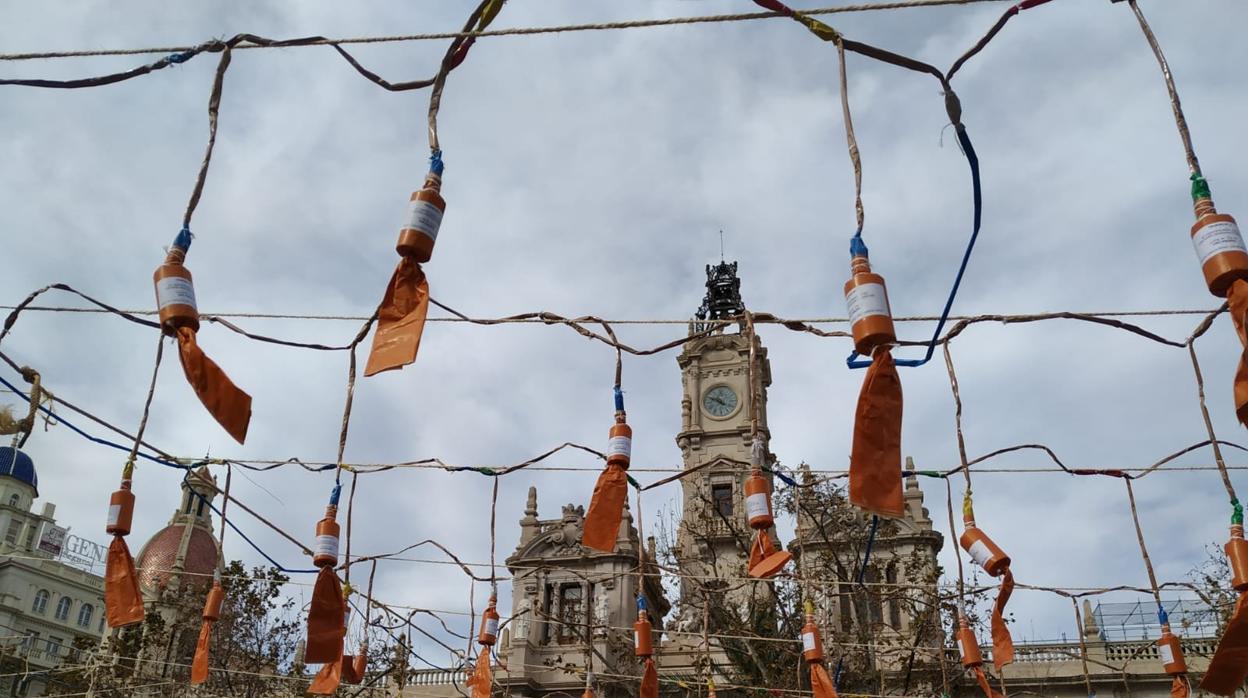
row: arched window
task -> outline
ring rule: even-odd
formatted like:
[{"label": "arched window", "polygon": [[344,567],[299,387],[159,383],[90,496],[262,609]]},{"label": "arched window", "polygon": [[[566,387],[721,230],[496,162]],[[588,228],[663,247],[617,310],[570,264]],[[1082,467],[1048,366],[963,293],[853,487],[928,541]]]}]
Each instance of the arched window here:
[{"label": "arched window", "polygon": [[77,624],[81,627],[88,628],[91,622],[93,614],[93,606],[90,604],[83,604],[80,609],[78,616]]},{"label": "arched window", "polygon": [[17,507],[19,503],[20,499],[20,495],[15,493],[16,494],[12,494],[9,500],[9,505],[13,507]]},{"label": "arched window", "polygon": [[46,612],[46,608],[50,595],[47,590],[40,590],[36,593],[32,607],[32,613],[43,614]]},{"label": "arched window", "polygon": [[55,613],[55,619],[63,621],[67,620],[72,603],[71,599],[68,597],[62,597],[58,602]]}]

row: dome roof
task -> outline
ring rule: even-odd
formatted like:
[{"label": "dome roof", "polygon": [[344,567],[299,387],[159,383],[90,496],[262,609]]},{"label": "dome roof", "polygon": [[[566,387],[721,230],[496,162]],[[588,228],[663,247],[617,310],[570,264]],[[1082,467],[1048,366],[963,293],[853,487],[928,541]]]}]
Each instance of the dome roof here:
[{"label": "dome roof", "polygon": [[176,563],[183,536],[187,527],[192,528],[183,566],[184,572],[188,573],[185,583],[189,585],[206,585],[210,583],[218,562],[218,550],[214,536],[203,528],[184,521],[166,526],[149,539],[136,559],[141,588],[154,589],[167,587],[174,575],[173,568]]},{"label": "dome roof", "polygon": [[36,498],[38,495],[37,476],[32,459],[25,453],[17,449],[9,447],[0,447],[0,476],[6,476],[14,478],[23,482],[34,488]]}]

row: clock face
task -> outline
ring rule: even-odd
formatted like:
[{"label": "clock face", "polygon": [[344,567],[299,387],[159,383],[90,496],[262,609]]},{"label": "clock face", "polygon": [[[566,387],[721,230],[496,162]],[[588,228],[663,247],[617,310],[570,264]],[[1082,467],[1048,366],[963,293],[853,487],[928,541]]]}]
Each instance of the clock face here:
[{"label": "clock face", "polygon": [[738,404],[738,398],[735,392],[727,386],[720,385],[713,388],[705,393],[703,401],[704,408],[707,413],[716,417],[725,417],[734,412]]}]

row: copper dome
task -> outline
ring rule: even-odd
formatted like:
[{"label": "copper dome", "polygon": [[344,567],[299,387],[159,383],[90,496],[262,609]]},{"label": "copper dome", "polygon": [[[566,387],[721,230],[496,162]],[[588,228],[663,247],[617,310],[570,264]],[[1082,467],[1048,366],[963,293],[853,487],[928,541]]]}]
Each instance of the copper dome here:
[{"label": "copper dome", "polygon": [[140,583],[145,590],[165,588],[174,576],[173,569],[176,563],[183,536],[187,527],[192,527],[183,566],[183,570],[187,573],[186,585],[208,585],[218,564],[218,551],[214,536],[206,529],[184,522],[167,526],[151,537],[145,545],[136,559]]}]

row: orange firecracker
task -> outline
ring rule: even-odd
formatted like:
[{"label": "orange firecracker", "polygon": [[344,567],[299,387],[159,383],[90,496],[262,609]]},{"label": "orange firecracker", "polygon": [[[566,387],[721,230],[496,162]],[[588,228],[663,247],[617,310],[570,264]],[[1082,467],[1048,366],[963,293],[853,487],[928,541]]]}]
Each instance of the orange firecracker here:
[{"label": "orange firecracker", "polygon": [[446,207],[446,203],[440,193],[442,169],[438,167],[428,171],[423,188],[412,193],[409,204],[407,219],[402,226],[396,246],[396,250],[401,256],[410,258],[419,263],[428,262],[431,258]]},{"label": "orange firecracker", "polygon": [[131,489],[130,473],[133,466],[132,462],[127,464],[119,489],[111,493],[106,532],[114,536],[107,553],[104,592],[107,623],[114,628],[140,623],[145,616],[141,592],[133,559],[124,538],[131,530],[135,501],[135,497]]},{"label": "orange firecracker", "polygon": [[1208,288],[1214,296],[1227,298],[1231,318],[1245,350],[1240,360],[1234,380],[1233,388],[1237,417],[1241,423],[1248,427],[1248,350],[1248,249],[1233,217],[1217,212],[1207,181],[1198,173],[1192,175],[1192,192],[1196,221],[1191,230],[1191,239]]},{"label": "orange firecracker", "polygon": [[965,615],[959,613],[959,626],[955,634],[963,667],[972,670],[980,687],[986,698],[1001,698],[1000,694],[994,691],[989,684],[983,669],[983,657],[976,636]]},{"label": "orange firecracker", "polygon": [[161,327],[164,334],[176,338],[179,346],[179,356],[186,378],[203,405],[222,427],[240,444],[245,441],[251,415],[251,397],[235,385],[218,365],[206,356],[197,343],[199,320],[191,272],[184,265],[185,257],[193,237],[187,228],[183,228],[168,251],[164,264],[157,268],[153,277]]},{"label": "orange firecracker", "polygon": [[964,500],[964,531],[960,539],[960,545],[991,577],[1002,577],[1001,588],[994,605],[991,617],[991,626],[993,646],[993,662],[998,671],[1014,661],[1014,648],[1011,636],[1003,616],[1005,607],[1013,591],[1015,584],[1010,567],[1010,557],[980,529],[976,526],[971,498],[969,490]]},{"label": "orange firecracker", "polygon": [[901,385],[889,347],[896,339],[883,277],[870,271],[867,248],[858,235],[851,239],[851,277],[845,286],[846,303],[857,353],[873,358],[864,380],[856,410],[849,476],[849,498],[852,504],[879,516],[896,518],[904,515],[901,473],[901,430],[903,403]]},{"label": "orange firecracker", "polygon": [[319,569],[308,613],[308,634],[305,651],[305,660],[308,664],[338,662],[343,653],[343,642],[346,631],[345,623],[346,605],[341,585],[334,570],[338,562],[339,527],[336,521],[337,506],[341,489],[341,485],[335,484],[324,518],[316,524],[316,542],[314,552],[314,563]]},{"label": "orange firecracker", "polygon": [[1202,690],[1229,697],[1242,687],[1248,678],[1248,543],[1245,539],[1242,521],[1242,507],[1235,500],[1235,513],[1232,520],[1230,539],[1224,548],[1229,560],[1233,588],[1240,593],[1238,600],[1214,655],[1200,684]]},{"label": "orange firecracker", "polygon": [[421,264],[430,260],[439,231],[446,204],[440,193],[443,166],[440,150],[431,155],[430,166],[423,188],[411,195],[407,216],[401,228],[396,246],[400,259],[378,308],[377,328],[364,373],[367,377],[383,371],[401,368],[415,361],[428,314],[429,286]]},{"label": "orange firecracker", "polygon": [[626,421],[622,392],[617,385],[614,390],[615,410],[615,422],[609,430],[609,441],[606,456],[606,467],[597,480],[584,521],[582,545],[605,552],[613,552],[621,521],[627,493],[628,480],[627,471],[631,458],[632,431]]},{"label": "orange firecracker", "polygon": [[496,610],[497,596],[496,591],[492,591],[486,608],[482,615],[481,626],[478,637],[478,643],[481,647],[473,674],[467,679],[466,684],[472,688],[472,698],[489,698],[492,689],[491,650],[497,639],[499,620],[499,615]]},{"label": "orange firecracker", "polygon": [[1186,698],[1191,694],[1186,674],[1187,668],[1182,649],[1180,639],[1172,633],[1166,614],[1163,609],[1160,614],[1161,626],[1161,636],[1157,642],[1158,652],[1165,672],[1172,677],[1171,694],[1172,698]]},{"label": "orange firecracker", "polygon": [[215,573],[212,586],[206,598],[202,616],[201,630],[198,639],[192,665],[190,683],[194,685],[203,683],[208,678],[211,631],[215,623],[220,617],[222,607],[224,599],[224,590],[220,582],[219,573]]},{"label": "orange firecracker", "polygon": [[778,551],[773,544],[771,530],[774,524],[771,502],[771,487],[761,470],[765,456],[763,441],[759,435],[753,439],[751,452],[752,470],[744,485],[745,503],[748,524],[755,532],[750,554],[748,573],[751,577],[762,578],[769,578],[779,573],[792,558],[791,553],[782,549]]},{"label": "orange firecracker", "polygon": [[824,652],[821,637],[815,619],[813,602],[807,601],[805,605],[806,616],[805,623],[801,631],[801,639],[803,647],[803,656],[810,666],[810,679],[814,698],[837,698],[835,683],[829,675],[824,664]]},{"label": "orange firecracker", "polygon": [[496,609],[497,598],[496,591],[490,595],[487,607],[483,612],[481,621],[481,625],[478,638],[478,643],[484,646],[491,646],[496,643],[500,621],[500,616]]},{"label": "orange firecracker", "polygon": [[636,656],[643,659],[643,673],[639,688],[639,698],[658,698],[658,680],[657,669],[653,659],[653,649],[652,626],[648,616],[647,607],[644,597],[638,596],[637,602],[638,612],[638,618],[634,625],[635,649]]}]

